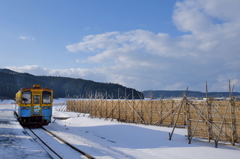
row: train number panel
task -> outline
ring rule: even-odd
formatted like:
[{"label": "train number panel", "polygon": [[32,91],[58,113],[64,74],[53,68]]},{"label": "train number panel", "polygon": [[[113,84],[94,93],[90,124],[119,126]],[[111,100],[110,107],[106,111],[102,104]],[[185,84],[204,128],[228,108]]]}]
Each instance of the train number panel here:
[{"label": "train number panel", "polygon": [[45,88],[41,88],[40,85],[34,85],[33,87],[27,88],[23,88],[19,91],[16,94],[16,104],[15,113],[21,125],[26,126],[37,126],[48,125],[51,121],[52,112],[53,92],[51,89]]}]

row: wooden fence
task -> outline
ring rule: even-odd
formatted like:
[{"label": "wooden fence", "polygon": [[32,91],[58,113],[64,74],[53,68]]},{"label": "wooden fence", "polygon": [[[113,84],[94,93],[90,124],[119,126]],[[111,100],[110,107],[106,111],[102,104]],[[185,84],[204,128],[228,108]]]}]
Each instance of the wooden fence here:
[{"label": "wooden fence", "polygon": [[215,141],[215,147],[217,147],[218,141],[224,141],[229,142],[233,145],[240,142],[240,101],[235,101],[230,100],[228,101],[208,101],[200,102],[192,101],[188,101],[187,108],[187,121],[188,135],[189,143],[191,143],[192,137],[197,137]]},{"label": "wooden fence", "polygon": [[90,114],[90,117],[95,117],[109,119],[116,119],[122,122],[128,122],[163,126],[182,127],[187,127],[189,143],[191,143],[193,137],[202,138],[215,141],[215,147],[217,147],[219,141],[224,141],[229,142],[233,145],[240,142],[240,102],[231,100],[227,101],[215,101],[211,100],[203,101],[194,101],[188,100],[185,96],[180,100],[121,100],[93,99],[83,99],[67,100],[66,105],[66,110],[76,112]]},{"label": "wooden fence", "polygon": [[67,100],[67,111],[72,111],[82,113],[89,113],[91,117],[95,117],[109,119],[116,119],[119,121],[138,123],[144,124],[157,125],[163,125],[172,126],[176,120],[176,117],[179,116],[177,122],[177,126],[183,126],[187,123],[185,123],[185,117],[184,110],[177,111],[180,105],[184,105],[183,104],[182,100],[107,100],[103,99],[91,100],[81,100]]}]

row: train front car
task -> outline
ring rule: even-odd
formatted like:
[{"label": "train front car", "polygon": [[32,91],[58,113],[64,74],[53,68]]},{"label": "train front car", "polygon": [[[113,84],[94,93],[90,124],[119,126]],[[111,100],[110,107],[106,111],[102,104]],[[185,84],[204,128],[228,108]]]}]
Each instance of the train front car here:
[{"label": "train front car", "polygon": [[33,87],[29,88],[22,88],[16,95],[16,105],[15,112],[21,125],[26,126],[37,126],[48,125],[51,121],[52,112],[53,92],[51,89],[45,88],[41,88],[40,85],[34,85]]}]

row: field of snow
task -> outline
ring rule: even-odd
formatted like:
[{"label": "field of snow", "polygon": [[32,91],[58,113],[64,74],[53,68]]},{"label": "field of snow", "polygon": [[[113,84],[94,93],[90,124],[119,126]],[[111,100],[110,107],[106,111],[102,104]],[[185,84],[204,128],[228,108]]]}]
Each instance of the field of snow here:
[{"label": "field of snow", "polygon": [[[121,158],[140,159],[150,158],[169,159],[210,159],[215,158],[219,159],[234,158],[239,158],[240,154],[240,146],[232,146],[219,143],[218,148],[215,148],[213,142],[210,143],[204,140],[196,139],[192,139],[192,144],[188,144],[188,140],[186,136],[188,130],[184,129],[175,129],[171,142],[169,139],[169,134],[172,130],[172,128],[152,126],[132,124],[122,123],[109,119],[108,120],[88,117],[88,114],[81,114],[70,112],[59,112],[58,109],[63,107],[62,104],[58,104],[54,106],[53,113],[53,117],[69,117],[65,120],[55,119],[45,128],[52,131],[59,136],[63,138],[82,150],[96,158],[123,159]],[[54,101],[55,103],[64,103],[64,99]],[[7,102],[2,101],[2,104]]]}]

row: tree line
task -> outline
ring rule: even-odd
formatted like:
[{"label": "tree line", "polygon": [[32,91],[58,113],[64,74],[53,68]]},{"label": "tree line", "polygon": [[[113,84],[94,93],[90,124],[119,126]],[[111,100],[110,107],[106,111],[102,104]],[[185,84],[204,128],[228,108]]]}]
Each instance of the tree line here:
[{"label": "tree line", "polygon": [[40,84],[41,87],[53,89],[54,93],[54,98],[60,98],[71,97],[75,96],[83,98],[89,98],[90,96],[94,96],[100,98],[104,96],[104,98],[112,99],[125,98],[130,99],[134,98],[135,99],[144,98],[142,93],[134,89],[125,87],[121,85],[112,83],[105,83],[95,82],[90,80],[86,80],[78,78],[59,77],[51,76],[37,76],[27,73],[20,73],[7,69],[0,69],[0,98],[13,99],[18,91],[22,88],[31,87],[35,84]]},{"label": "tree line", "polygon": [[[143,91],[144,97],[147,98],[168,98],[179,97],[183,97],[183,95],[185,91],[183,90],[177,90],[173,91],[167,90],[146,90],[148,91]],[[205,98],[206,96],[206,92],[194,91],[187,91],[186,94],[187,98],[188,97]],[[212,97],[214,98],[218,97],[222,97],[226,98],[230,96],[229,93],[230,92],[208,92],[208,97]],[[240,93],[238,92],[232,92],[232,96],[240,96]]]}]

